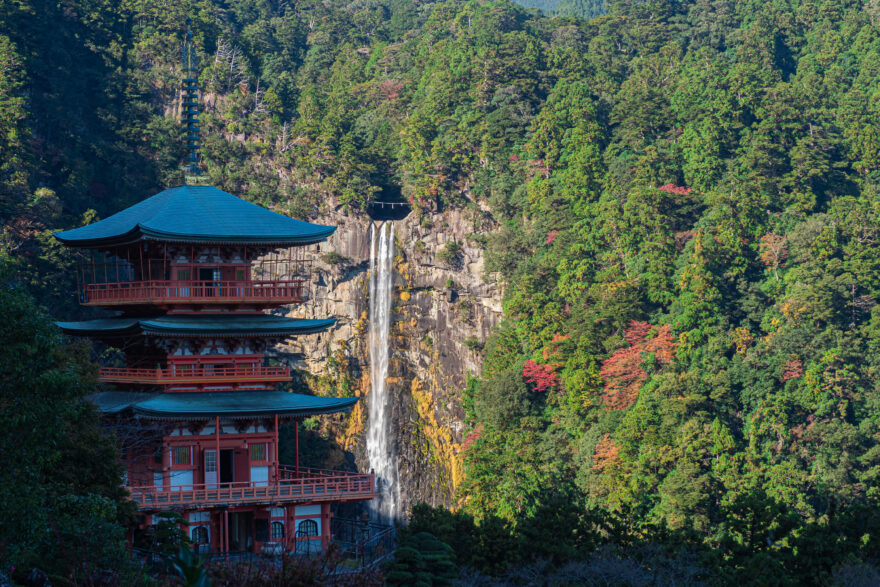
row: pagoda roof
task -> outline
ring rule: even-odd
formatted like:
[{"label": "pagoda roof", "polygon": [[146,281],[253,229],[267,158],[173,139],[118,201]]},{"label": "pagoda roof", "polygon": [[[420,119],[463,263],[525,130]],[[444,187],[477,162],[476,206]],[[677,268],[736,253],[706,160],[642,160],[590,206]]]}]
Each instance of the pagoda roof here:
[{"label": "pagoda roof", "polygon": [[161,393],[156,394],[129,392],[101,392],[88,397],[101,412],[110,414],[128,411],[144,417],[160,419],[226,417],[238,418],[271,415],[302,417],[349,411],[360,398],[330,398],[276,391]]},{"label": "pagoda roof", "polygon": [[143,239],[171,242],[226,244],[305,245],[323,241],[335,231],[336,227],[314,224],[286,217],[211,186],[186,185],[168,189],[104,219],[92,224],[53,234],[57,239],[69,246],[88,248],[106,247],[130,243]]},{"label": "pagoda roof", "polygon": [[152,318],[121,317],[77,322],[55,322],[64,332],[69,335],[106,337],[142,334],[157,336],[180,337],[229,336],[286,336],[321,332],[334,324],[337,319],[296,319],[265,314],[244,315],[209,315],[168,315]]}]

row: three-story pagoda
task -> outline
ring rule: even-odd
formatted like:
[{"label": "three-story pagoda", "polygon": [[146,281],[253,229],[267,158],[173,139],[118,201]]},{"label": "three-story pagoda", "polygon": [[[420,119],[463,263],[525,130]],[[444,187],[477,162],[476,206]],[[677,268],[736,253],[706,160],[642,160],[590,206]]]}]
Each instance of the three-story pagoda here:
[{"label": "three-story pagoda", "polygon": [[[336,229],[288,218],[207,185],[184,185],[166,190],[97,223],[55,234],[58,240],[85,253],[77,275],[79,302],[116,311],[111,318],[57,324],[68,335],[92,337],[120,350],[124,365],[100,369],[100,380],[114,388],[92,396],[100,411],[135,437],[124,443],[125,483],[144,518],[143,526],[155,524],[163,511],[179,510],[189,522],[190,536],[203,552],[313,551],[326,547],[330,538],[330,504],[366,500],[375,497],[374,475],[300,468],[298,446],[292,463],[280,463],[279,426],[310,416],[350,410],[358,398],[325,398],[284,392],[276,388],[292,378],[288,367],[268,366],[264,353],[270,346],[292,336],[322,332],[336,320],[300,320],[269,314],[265,310],[303,302],[308,296],[310,272],[304,248],[325,241]],[[188,170],[198,172],[197,102],[193,93],[193,74],[185,82],[191,156]]]}]

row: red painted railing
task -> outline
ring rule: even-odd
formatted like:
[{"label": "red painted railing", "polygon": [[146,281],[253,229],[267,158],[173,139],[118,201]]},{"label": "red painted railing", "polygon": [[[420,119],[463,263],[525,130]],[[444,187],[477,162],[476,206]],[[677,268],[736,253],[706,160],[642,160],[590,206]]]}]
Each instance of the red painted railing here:
[{"label": "red painted railing", "polygon": [[279,465],[278,470],[278,476],[282,481],[308,477],[311,478],[336,477],[342,475],[360,475],[360,473],[345,472],[336,470],[330,470],[302,467],[297,468],[287,465]]},{"label": "red painted railing", "polygon": [[233,383],[266,382],[287,381],[291,379],[289,367],[279,366],[266,366],[218,368],[213,368],[199,365],[190,368],[154,369],[120,368],[101,368],[99,372],[100,380],[105,382],[138,383],[159,385]]},{"label": "red painted railing", "polygon": [[205,303],[256,302],[294,303],[304,301],[308,293],[305,280],[272,280],[247,282],[235,281],[141,281],[86,284],[81,293],[81,302],[85,305],[112,305],[138,303],[189,302]]},{"label": "red painted railing", "polygon": [[[376,497],[374,475],[336,471],[322,471],[333,474],[311,476],[303,472],[312,470],[300,468],[300,477],[281,479],[277,483],[265,482],[250,482],[184,485],[174,485],[166,487],[140,486],[127,487],[132,499],[142,511],[182,506],[193,507],[246,504],[297,502],[366,500]],[[285,467],[288,471],[293,469]]]}]

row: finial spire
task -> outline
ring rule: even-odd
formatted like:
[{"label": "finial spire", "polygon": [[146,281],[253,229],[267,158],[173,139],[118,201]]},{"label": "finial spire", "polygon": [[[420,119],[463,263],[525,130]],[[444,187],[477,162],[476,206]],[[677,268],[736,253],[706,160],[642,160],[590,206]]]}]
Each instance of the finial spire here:
[{"label": "finial spire", "polygon": [[198,61],[192,33],[192,19],[187,17],[187,31],[182,53],[183,78],[183,111],[186,127],[186,143],[189,153],[184,166],[184,184],[197,184],[204,183],[208,178],[204,176],[199,166],[200,161],[201,137],[199,125],[198,80]]}]

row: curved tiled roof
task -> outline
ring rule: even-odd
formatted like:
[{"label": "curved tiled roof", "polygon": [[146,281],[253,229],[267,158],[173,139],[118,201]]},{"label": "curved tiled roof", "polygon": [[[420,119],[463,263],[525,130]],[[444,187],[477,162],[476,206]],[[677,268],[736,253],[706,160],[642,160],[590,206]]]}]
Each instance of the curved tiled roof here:
[{"label": "curved tiled roof", "polygon": [[59,322],[55,323],[67,334],[82,336],[112,336],[146,334],[156,336],[195,337],[216,336],[285,336],[316,333],[325,330],[335,323],[337,319],[310,320],[289,318],[263,314],[256,314],[248,316],[207,314],[209,315],[169,315],[152,318],[114,318],[75,322]]},{"label": "curved tiled roof", "polygon": [[57,239],[70,246],[89,248],[118,245],[145,239],[173,242],[238,244],[291,245],[306,245],[323,241],[335,231],[336,227],[319,225],[290,218],[251,203],[211,186],[192,186],[186,185],[168,189],[96,223],[54,234]]},{"label": "curved tiled roof", "polygon": [[246,417],[269,415],[304,417],[319,414],[349,411],[360,398],[329,398],[290,393],[282,391],[252,391],[248,392],[221,392],[163,393],[153,394],[122,392],[102,392],[89,397],[103,413],[118,413],[129,411],[137,415],[150,418],[179,418]]}]

